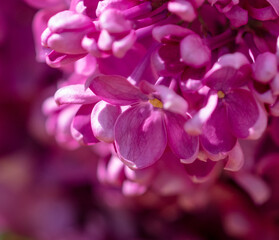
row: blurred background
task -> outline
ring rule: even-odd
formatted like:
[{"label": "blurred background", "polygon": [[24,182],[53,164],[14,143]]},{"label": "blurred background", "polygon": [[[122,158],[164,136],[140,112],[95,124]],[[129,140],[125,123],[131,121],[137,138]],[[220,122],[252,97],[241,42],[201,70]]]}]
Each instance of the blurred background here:
[{"label": "blurred background", "polygon": [[[62,77],[60,72],[36,61],[32,27],[32,20],[37,10],[18,0],[2,1],[0,9],[0,197],[0,240],[113,240],[166,239],[174,240],[225,239],[279,239],[279,214],[278,163],[267,169],[262,176],[270,191],[270,199],[259,206],[250,195],[230,177],[223,175],[213,184],[188,197],[175,195],[161,196],[150,190],[140,196],[123,196],[120,187],[100,183],[97,178],[98,151],[87,147],[82,147],[75,150],[69,150],[58,145],[54,139],[45,132],[45,118],[41,110],[42,102],[55,91],[57,82]],[[267,136],[267,146],[276,152],[278,148]]]}]

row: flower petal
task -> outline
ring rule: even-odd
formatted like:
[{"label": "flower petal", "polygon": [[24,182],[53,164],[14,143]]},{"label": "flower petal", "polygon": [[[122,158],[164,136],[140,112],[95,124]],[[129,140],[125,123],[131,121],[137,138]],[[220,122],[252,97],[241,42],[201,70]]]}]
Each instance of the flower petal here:
[{"label": "flower petal", "polygon": [[223,55],[206,74],[204,81],[205,84],[212,89],[219,90],[227,91],[229,89],[243,86],[249,79],[247,76],[251,71],[251,67],[246,57],[242,53],[236,52],[238,53]]},{"label": "flower petal", "polygon": [[242,167],[244,163],[244,156],[243,152],[239,143],[237,141],[237,143],[230,153],[229,153],[228,157],[228,161],[227,161],[225,166],[224,167],[225,170],[232,171],[239,171]]},{"label": "flower petal", "polygon": [[238,172],[233,175],[234,178],[237,183],[249,194],[253,201],[257,204],[262,204],[268,200],[271,194],[271,191],[269,187],[259,176],[253,175],[247,172]]},{"label": "flower petal", "polygon": [[186,64],[190,66],[195,68],[199,68],[204,66],[209,63],[209,62],[211,58],[211,52],[209,48],[204,44],[202,40],[198,35],[194,34],[191,34],[187,36],[180,42],[180,52],[182,61]]},{"label": "flower petal", "polygon": [[87,104],[94,103],[100,100],[89,88],[85,90],[85,86],[82,84],[77,84],[75,85],[69,85],[61,88],[57,90],[54,96],[55,101],[58,105],[67,104]]},{"label": "flower petal", "polygon": [[215,177],[216,175],[216,171],[220,169],[215,168],[219,165],[217,162],[215,162],[208,159],[206,160],[208,161],[202,161],[198,159],[197,160],[190,164],[185,164],[184,167],[186,171],[188,176],[192,179],[193,182],[197,183],[201,183],[209,180]]},{"label": "flower petal", "polygon": [[114,106],[103,101],[99,101],[94,107],[91,116],[91,126],[95,137],[101,141],[108,142],[113,142],[114,140],[114,127],[117,117],[121,114],[121,110],[119,106]]},{"label": "flower petal", "polygon": [[235,89],[234,91],[226,95],[226,99],[228,114],[228,118],[231,128],[231,130],[236,137],[241,138],[245,138],[249,136],[249,130],[256,122],[259,117],[259,111],[255,100],[252,95],[248,90],[242,89]]},{"label": "flower petal", "polygon": [[184,115],[185,115],[188,108],[188,104],[187,104],[186,100],[177,94],[171,89],[168,88],[168,87],[161,85],[156,85],[158,86],[154,86],[154,87],[159,94],[163,103],[163,107],[164,109],[172,112],[177,113]]},{"label": "flower petal", "polygon": [[256,61],[254,65],[254,79],[260,82],[265,83],[269,82],[276,76],[277,72],[277,62],[276,55],[270,52],[266,52],[257,56]]},{"label": "flower petal", "polygon": [[163,118],[161,111],[153,110],[150,104],[140,104],[130,108],[120,115],[115,125],[115,145],[121,160],[129,167],[135,169],[141,169],[149,166],[156,162],[160,158],[164,151],[167,143],[167,138]]},{"label": "flower petal", "polygon": [[187,119],[181,115],[166,111],[165,112],[165,116],[167,133],[168,137],[168,143],[171,149],[175,155],[179,158],[180,158],[183,163],[192,163],[196,158],[198,153],[199,147],[198,137],[189,135],[185,132],[183,127]]},{"label": "flower petal", "polygon": [[202,131],[202,135],[200,136],[200,140],[202,145],[206,151],[207,151],[211,154],[216,154],[230,152],[228,151],[232,150],[236,143],[236,138],[232,135],[228,120],[227,119],[227,115],[226,110],[224,104],[219,104],[209,119],[203,126]]},{"label": "flower petal", "polygon": [[134,86],[125,78],[121,76],[114,75],[110,76],[108,76],[102,75],[104,76],[99,76],[93,79],[91,83],[89,88],[99,97],[105,101],[114,105],[130,105],[144,100],[148,100],[147,96],[142,93],[138,88]]},{"label": "flower petal", "polygon": [[217,106],[218,102],[218,96],[216,92],[213,91],[209,94],[206,105],[197,112],[192,118],[188,120],[184,126],[185,131],[189,134],[194,135],[198,135],[202,133],[202,127],[204,123],[208,120],[213,112]]},{"label": "flower petal", "polygon": [[79,141],[81,141],[85,144],[93,144],[98,142],[100,141],[94,137],[91,127],[90,116],[94,105],[90,104],[86,105],[82,105],[77,112],[76,115],[73,120],[72,125],[72,134],[75,139]]}]

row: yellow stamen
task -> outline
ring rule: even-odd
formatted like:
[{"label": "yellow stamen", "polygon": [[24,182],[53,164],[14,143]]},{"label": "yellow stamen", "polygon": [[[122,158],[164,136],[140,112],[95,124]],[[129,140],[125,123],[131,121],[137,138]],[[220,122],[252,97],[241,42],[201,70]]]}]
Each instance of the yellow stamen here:
[{"label": "yellow stamen", "polygon": [[225,96],[224,92],[222,91],[218,91],[217,94],[219,98],[224,98]]},{"label": "yellow stamen", "polygon": [[148,101],[155,107],[158,108],[163,108],[163,103],[159,100],[155,98]]}]

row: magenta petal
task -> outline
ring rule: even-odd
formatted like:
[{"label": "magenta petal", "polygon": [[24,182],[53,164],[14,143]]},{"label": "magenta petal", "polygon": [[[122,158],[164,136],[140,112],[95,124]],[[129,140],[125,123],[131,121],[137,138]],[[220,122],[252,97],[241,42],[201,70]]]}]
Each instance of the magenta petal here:
[{"label": "magenta petal", "polygon": [[193,181],[199,183],[204,182],[214,177],[215,167],[217,163],[208,159],[207,160],[206,162],[198,159],[197,160],[190,164],[185,164],[184,167],[188,175],[192,180]]},{"label": "magenta petal", "polygon": [[257,105],[255,100],[252,95],[248,90],[241,89],[237,89],[232,92],[226,95],[226,99],[228,114],[228,119],[230,123],[231,130],[235,136],[241,138],[245,138],[249,136],[249,130],[256,122],[259,117],[259,113]]},{"label": "magenta petal", "polygon": [[248,78],[246,76],[246,66],[241,67],[245,70],[245,71],[241,71],[233,68],[233,67],[226,66],[215,70],[216,71],[212,71],[212,73],[204,79],[205,85],[206,85],[212,89],[217,90],[221,90],[226,91],[232,88],[239,87],[243,86],[247,81]]},{"label": "magenta petal", "polygon": [[99,101],[94,107],[91,116],[91,124],[94,135],[97,138],[101,141],[108,142],[113,142],[114,140],[114,126],[117,119],[121,112],[121,110],[119,106],[114,106],[103,101]]},{"label": "magenta petal", "polygon": [[265,181],[258,176],[252,174],[248,172],[238,172],[233,175],[234,180],[249,194],[253,201],[257,204],[262,204],[267,201],[270,197],[271,194],[271,190]]},{"label": "magenta petal", "polygon": [[170,147],[174,154],[184,162],[191,163],[195,160],[198,152],[199,146],[198,137],[194,136],[191,136],[187,134],[183,127],[186,121],[186,118],[181,115],[166,111],[165,114],[166,126],[168,137],[168,143]]},{"label": "magenta petal", "polygon": [[50,66],[54,68],[60,68],[66,65],[74,62],[81,58],[85,57],[87,55],[85,54],[66,54],[57,52],[53,50],[46,56],[46,63]]},{"label": "magenta petal", "polygon": [[115,75],[111,76],[107,76],[103,75],[105,76],[99,76],[93,79],[90,85],[90,89],[98,96],[105,101],[112,104],[117,105],[128,105],[139,102],[143,100],[148,100],[147,96],[142,93],[139,89],[134,86],[125,78],[121,76],[117,76]]},{"label": "magenta petal", "polygon": [[81,106],[73,120],[72,125],[72,133],[73,137],[79,141],[81,141],[85,144],[93,144],[99,142],[95,137],[93,134],[91,127],[91,118],[90,118],[92,110],[94,105],[92,104],[87,104],[89,105],[85,105]]},{"label": "magenta petal", "polygon": [[65,86],[57,90],[54,96],[55,101],[58,105],[65,104],[89,104],[94,103],[100,100],[90,89],[85,89],[85,86],[82,84],[74,84],[76,85],[71,85]]},{"label": "magenta petal", "polygon": [[162,111],[154,111],[150,104],[140,104],[130,108],[120,115],[115,125],[115,145],[120,158],[128,167],[135,169],[141,169],[149,166],[156,162],[160,158],[164,151],[167,143],[167,138]]},{"label": "magenta petal", "polygon": [[279,16],[279,4],[278,0],[267,0],[267,3],[268,1],[273,8],[277,15]]},{"label": "magenta petal", "polygon": [[236,137],[233,136],[230,129],[229,123],[227,119],[227,115],[225,107],[223,104],[219,104],[214,111],[209,119],[204,125],[202,129],[202,135],[200,136],[200,140],[202,145],[206,151],[212,154],[216,154],[230,152],[228,151],[232,150],[236,143]]}]

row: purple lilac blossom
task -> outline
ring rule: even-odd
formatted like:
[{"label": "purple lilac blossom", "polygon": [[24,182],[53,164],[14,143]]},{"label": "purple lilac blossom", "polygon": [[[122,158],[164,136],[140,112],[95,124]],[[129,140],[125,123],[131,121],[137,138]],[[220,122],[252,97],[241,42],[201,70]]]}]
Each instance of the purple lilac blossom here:
[{"label": "purple lilac blossom", "polygon": [[[276,0],[173,0],[169,1],[145,0],[55,0],[41,1],[25,0],[33,9],[29,8],[21,1],[1,4],[0,15],[0,76],[2,85],[0,97],[1,103],[0,142],[4,149],[0,151],[0,237],[11,239],[61,240],[148,239],[279,239],[278,214],[278,154],[279,138],[278,64],[279,6]],[[37,61],[45,62],[56,70],[50,69],[43,63],[36,64],[31,38],[31,16],[35,14],[37,8],[32,28]],[[46,131],[42,125],[44,120]]]},{"label": "purple lilac blossom", "polygon": [[[239,170],[245,161],[239,139],[260,139],[267,127],[267,116],[276,110],[274,93],[272,102],[266,102],[257,91],[257,83],[265,84],[275,78],[270,87],[276,94],[276,85],[277,63],[276,54],[265,50],[276,51],[276,33],[269,28],[264,30],[250,9],[265,7],[277,14],[278,6],[272,1],[262,5],[257,3],[233,1],[206,1],[133,2],[123,1],[103,1],[90,5],[88,1],[72,1],[69,8],[59,12],[50,17],[41,38],[46,54],[46,62],[70,74],[70,66],[74,66],[74,73],[82,76],[78,84],[66,83],[56,93],[54,99],[64,110],[73,108],[71,116],[64,115],[64,127],[73,138],[86,144],[102,142],[113,143],[112,151],[124,164],[133,169],[143,169],[151,166],[159,160],[168,146],[183,164],[191,164],[195,161],[215,161],[222,160],[224,169],[234,171]],[[265,20],[275,24],[278,18],[274,16]],[[261,37],[260,31],[265,31],[271,36]],[[133,55],[134,51],[142,52],[146,56]],[[214,17],[210,19],[206,11],[214,13]],[[89,8],[92,12],[95,7],[95,14],[89,14]],[[218,21],[219,28],[215,28]]]}]

